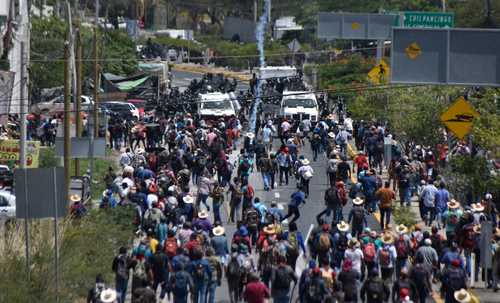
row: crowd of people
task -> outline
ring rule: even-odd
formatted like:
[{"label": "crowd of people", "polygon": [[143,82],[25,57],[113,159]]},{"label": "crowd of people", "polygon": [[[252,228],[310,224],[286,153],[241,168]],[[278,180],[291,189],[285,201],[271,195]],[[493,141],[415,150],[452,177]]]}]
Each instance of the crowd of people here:
[{"label": "crowd of people", "polygon": [[[416,145],[407,151],[392,145],[390,163],[385,163],[386,139],[394,139],[384,125],[325,115],[314,125],[309,121],[272,120],[259,122],[255,133],[246,133],[238,116],[208,122],[185,114],[170,118],[158,117],[156,122],[162,127],[161,135],[151,137],[141,121],[121,133],[120,140],[112,140],[122,150],[119,160],[121,171],[117,176],[111,168],[105,179],[107,188],[99,206],[104,209],[130,205],[135,210],[134,223],[137,230],[133,247],[120,247],[111,267],[115,275],[114,283],[105,284],[101,276],[96,277],[96,285],[89,291],[88,302],[124,302],[130,285],[132,302],[157,302],[157,297],[177,302],[214,303],[218,287],[225,283],[231,303],[241,302],[260,303],[271,297],[274,302],[290,302],[296,300],[306,303],[339,302],[426,302],[434,292],[433,286],[439,285],[441,295],[446,303],[472,303],[480,301],[468,290],[472,279],[482,276],[488,287],[497,290],[500,265],[500,231],[497,227],[496,206],[490,193],[476,203],[458,202],[446,188],[446,183],[438,173],[443,164],[440,154],[437,159],[430,151]],[[422,222],[411,226],[393,224],[391,217],[397,199],[403,208],[417,199]],[[264,201],[256,192],[255,176],[262,177],[263,191],[272,191],[280,187],[294,187],[286,212],[276,202]],[[302,206],[308,203],[324,203],[325,207],[316,217],[316,224],[307,238],[298,228]],[[323,201],[310,201],[310,182],[317,176],[312,163],[323,160],[328,182]],[[380,213],[380,228],[368,224],[371,213]],[[306,268],[297,271],[297,261],[305,262]],[[492,236],[484,240],[480,233],[488,233]],[[353,139],[355,150],[348,144]],[[388,167],[385,179],[383,166]]]}]

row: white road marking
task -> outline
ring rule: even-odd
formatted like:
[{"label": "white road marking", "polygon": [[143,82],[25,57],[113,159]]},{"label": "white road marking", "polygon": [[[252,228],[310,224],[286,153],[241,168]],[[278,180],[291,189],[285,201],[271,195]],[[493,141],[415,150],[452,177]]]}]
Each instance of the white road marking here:
[{"label": "white road marking", "polygon": [[[299,256],[297,259],[295,270],[296,275],[299,277],[302,275],[303,270],[307,267],[307,262],[306,264],[307,259],[304,256],[303,252],[302,251],[299,255]],[[310,236],[314,227],[314,224],[311,224],[306,237],[304,241],[305,241],[305,246],[307,250],[307,243]]]}]

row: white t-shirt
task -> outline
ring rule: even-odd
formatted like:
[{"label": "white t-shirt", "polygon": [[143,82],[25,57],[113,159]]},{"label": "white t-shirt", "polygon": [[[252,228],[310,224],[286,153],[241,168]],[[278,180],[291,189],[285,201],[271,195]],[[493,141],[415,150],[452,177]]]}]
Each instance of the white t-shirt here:
[{"label": "white t-shirt", "polygon": [[344,260],[349,258],[352,262],[352,266],[353,270],[355,270],[361,273],[361,267],[363,256],[361,249],[357,248],[353,249],[347,248],[344,254]]}]

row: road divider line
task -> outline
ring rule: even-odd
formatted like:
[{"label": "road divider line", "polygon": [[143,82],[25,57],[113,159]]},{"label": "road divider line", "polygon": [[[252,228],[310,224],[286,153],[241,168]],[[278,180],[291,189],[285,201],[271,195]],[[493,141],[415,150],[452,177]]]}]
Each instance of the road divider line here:
[{"label": "road divider line", "polygon": [[[307,260],[304,256],[304,252],[301,252],[298,257],[297,260],[295,270],[296,275],[299,277],[300,277],[303,271],[306,267],[307,266],[306,262]],[[314,224],[311,224],[307,233],[305,240],[305,246],[307,250],[308,248],[307,243],[314,227]]]}]

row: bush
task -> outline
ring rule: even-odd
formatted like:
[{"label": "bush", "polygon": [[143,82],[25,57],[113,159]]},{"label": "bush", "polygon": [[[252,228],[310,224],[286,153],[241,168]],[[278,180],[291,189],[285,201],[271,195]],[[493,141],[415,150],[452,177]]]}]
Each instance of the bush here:
[{"label": "bush", "polygon": [[[105,211],[99,210],[93,210],[85,217],[79,220],[63,219],[59,222],[59,302],[77,302],[86,296],[88,289],[94,285],[96,275],[102,273],[108,285],[113,283],[113,275],[111,271],[112,261],[119,247],[128,245],[133,231],[132,220],[134,209],[130,206]],[[52,220],[32,220],[30,231],[31,247],[30,253],[31,259],[30,275],[32,279],[28,282],[25,268],[24,239],[20,222],[15,223],[13,227],[6,232],[3,250],[0,257],[0,302],[20,303],[25,302],[55,302],[54,242]]]},{"label": "bush", "polygon": [[399,225],[402,224],[410,228],[416,224],[417,223],[416,216],[414,212],[412,212],[411,207],[395,205],[393,209],[393,218],[395,225]]}]

